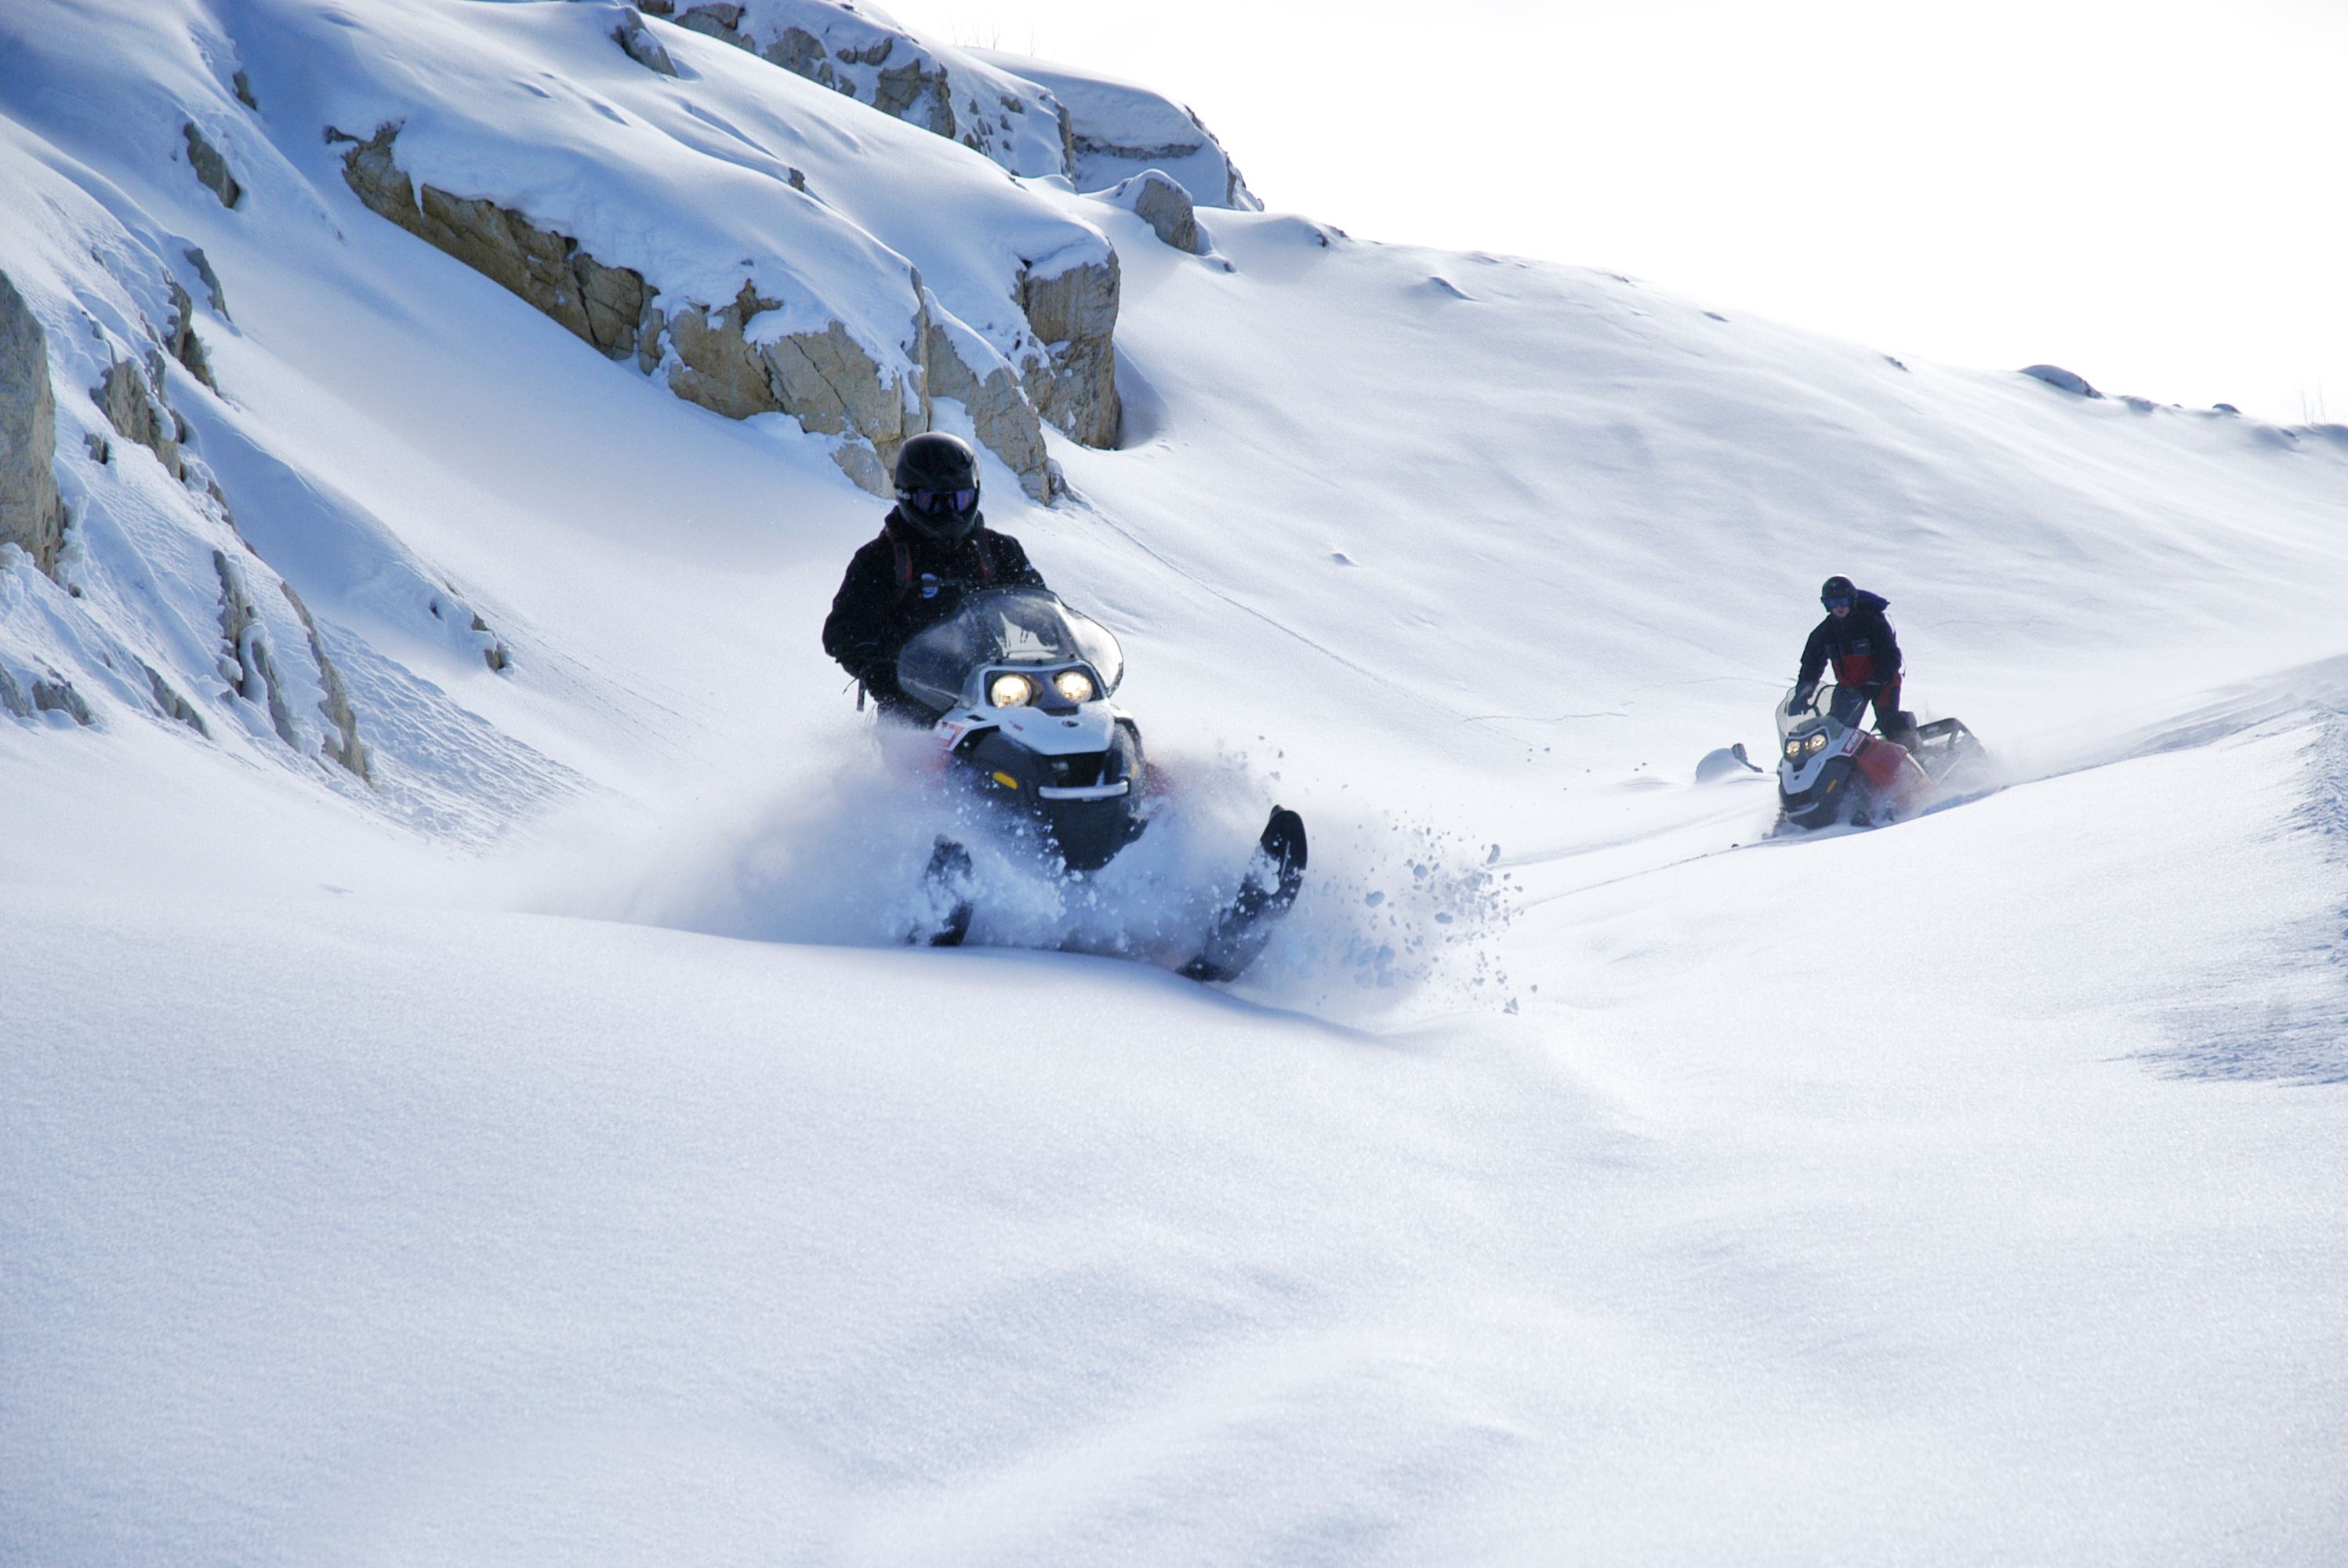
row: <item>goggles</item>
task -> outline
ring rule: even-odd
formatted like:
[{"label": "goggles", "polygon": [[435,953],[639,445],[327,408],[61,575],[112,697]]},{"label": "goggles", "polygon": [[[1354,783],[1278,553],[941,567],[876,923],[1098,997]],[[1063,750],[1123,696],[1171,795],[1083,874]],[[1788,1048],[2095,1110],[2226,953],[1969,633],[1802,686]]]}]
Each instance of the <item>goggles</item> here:
[{"label": "goggles", "polygon": [[975,508],[979,493],[975,488],[942,491],[911,491],[901,494],[901,499],[906,505],[926,515],[963,515]]},{"label": "goggles", "polygon": [[1848,610],[1854,607],[1854,599],[1847,595],[1838,595],[1822,599],[1823,606],[1830,612],[1838,610]]}]

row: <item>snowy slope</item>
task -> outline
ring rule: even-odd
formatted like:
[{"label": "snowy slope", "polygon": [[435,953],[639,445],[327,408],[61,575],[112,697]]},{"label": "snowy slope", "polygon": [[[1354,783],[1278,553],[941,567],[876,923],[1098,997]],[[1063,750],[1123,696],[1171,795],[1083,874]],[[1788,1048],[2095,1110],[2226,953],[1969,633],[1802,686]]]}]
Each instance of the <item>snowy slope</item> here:
[{"label": "snowy slope", "polygon": [[1179,181],[1200,206],[1257,211],[1262,208],[1227,152],[1191,110],[1138,84],[1029,57],[976,50],[977,57],[1047,88],[1066,114],[1072,166],[1068,176],[1077,191],[1098,191],[1151,168]]},{"label": "snowy slope", "polygon": [[[1570,267],[1375,245],[1282,213],[1212,211],[1213,256],[1176,253],[1128,211],[986,158],[655,15],[680,86],[621,52],[610,5],[183,4],[159,13],[35,5],[1,18],[0,97],[1,264],[49,327],[74,596],[17,553],[0,571],[0,662],[74,679],[97,721],[1,716],[0,1560],[14,1562],[2333,1561],[2348,1542],[2348,433],[2070,395],[2018,374],[1906,364]],[[1074,954],[891,951],[891,916],[928,837],[814,642],[840,564],[878,520],[822,435],[695,407],[361,206],[322,132],[401,117],[438,178],[532,203],[647,275],[814,265],[696,106],[806,174],[842,258],[806,295],[850,313],[900,260],[976,332],[1026,233],[1097,235],[1120,260],[1117,448],[1046,437],[1073,491],[1045,507],[990,461],[988,512],[1126,643],[1129,706],[1196,820],[1122,890],[1160,921],[1183,915],[1142,874],[1226,869],[1273,798],[1313,822],[1315,870],[1290,927],[1234,991]],[[2001,791],[1880,832],[1770,842],[1766,782],[1692,783],[1694,757],[1735,738],[1757,748],[1828,571],[1885,592],[1909,650],[1911,707],[1965,717],[2000,761]],[[170,336],[179,280],[221,391],[167,371],[194,482],[125,449],[84,388]],[[217,550],[256,584],[300,746],[222,677]],[[372,783],[324,758],[323,691],[280,577],[311,612],[376,758]],[[1094,917],[1004,883],[982,932],[1060,935]],[[229,209],[188,166],[182,119],[201,119],[250,189]],[[171,678],[210,733],[159,713],[133,657]]]}]

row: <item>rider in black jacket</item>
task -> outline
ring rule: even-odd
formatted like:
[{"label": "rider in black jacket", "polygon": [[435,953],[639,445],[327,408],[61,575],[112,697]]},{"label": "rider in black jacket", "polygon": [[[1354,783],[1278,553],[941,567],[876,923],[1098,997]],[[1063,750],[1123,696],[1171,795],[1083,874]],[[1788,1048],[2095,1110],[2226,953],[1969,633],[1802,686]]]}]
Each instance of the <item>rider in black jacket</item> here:
[{"label": "rider in black jacket", "polygon": [[1832,662],[1838,685],[1868,693],[1874,706],[1878,729],[1890,738],[1901,739],[1912,732],[1913,725],[1900,709],[1902,656],[1895,634],[1884,613],[1890,602],[1879,594],[1856,589],[1849,577],[1830,576],[1821,587],[1820,599],[1828,614],[1810,634],[1803,651],[1796,686],[1795,707],[1807,706],[1828,663]]},{"label": "rider in black jacket", "polygon": [[1045,586],[1016,540],[988,529],[979,510],[980,484],[976,458],[969,445],[951,434],[933,432],[914,436],[901,449],[895,468],[896,502],[877,538],[860,548],[852,558],[822,632],[824,649],[856,677],[887,717],[925,725],[934,716],[900,691],[896,678],[896,656],[909,639],[950,614],[963,593],[985,586]]}]

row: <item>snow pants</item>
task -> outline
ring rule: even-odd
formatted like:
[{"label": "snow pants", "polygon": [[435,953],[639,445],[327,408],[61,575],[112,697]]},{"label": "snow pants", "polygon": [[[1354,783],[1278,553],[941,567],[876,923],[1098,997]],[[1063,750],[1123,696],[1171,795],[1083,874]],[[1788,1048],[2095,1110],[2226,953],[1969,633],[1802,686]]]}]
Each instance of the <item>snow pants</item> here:
[{"label": "snow pants", "polygon": [[1896,675],[1879,689],[1873,698],[1873,703],[1877,730],[1888,736],[1899,736],[1906,729],[1900,717],[1900,703],[1902,682]]}]

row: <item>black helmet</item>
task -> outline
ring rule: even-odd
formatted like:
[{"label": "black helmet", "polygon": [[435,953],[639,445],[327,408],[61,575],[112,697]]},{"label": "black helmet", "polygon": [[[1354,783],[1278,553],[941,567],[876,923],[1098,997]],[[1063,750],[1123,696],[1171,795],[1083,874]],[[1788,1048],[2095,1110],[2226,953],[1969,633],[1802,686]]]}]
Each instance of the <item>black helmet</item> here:
[{"label": "black helmet", "polygon": [[1849,604],[1855,602],[1857,591],[1850,579],[1841,575],[1834,575],[1826,580],[1820,590],[1820,603],[1830,609],[1837,601]]},{"label": "black helmet", "polygon": [[976,456],[967,442],[947,432],[927,432],[905,440],[895,461],[894,480],[899,516],[925,539],[944,547],[959,545],[974,532],[979,521],[980,479]]}]

